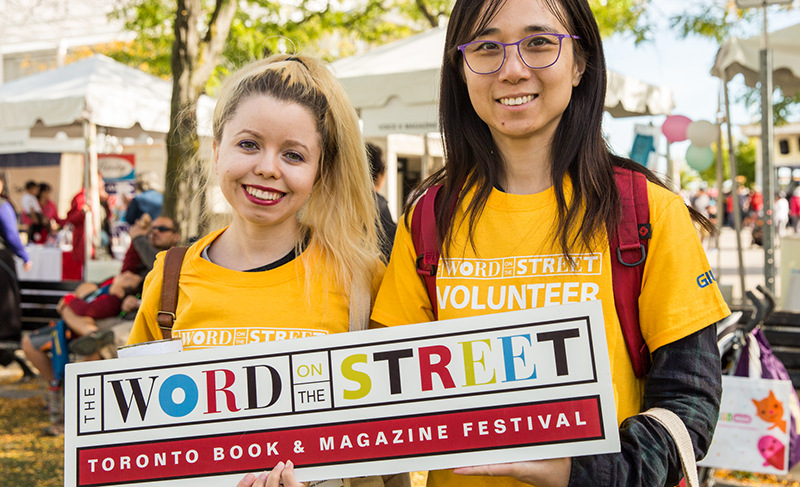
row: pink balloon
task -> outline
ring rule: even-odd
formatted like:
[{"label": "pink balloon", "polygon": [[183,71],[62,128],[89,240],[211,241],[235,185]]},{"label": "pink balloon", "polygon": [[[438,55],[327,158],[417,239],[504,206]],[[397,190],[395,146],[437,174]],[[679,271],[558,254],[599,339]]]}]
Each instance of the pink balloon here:
[{"label": "pink balloon", "polygon": [[680,115],[673,115],[668,117],[667,117],[661,128],[662,132],[665,136],[668,142],[677,142],[686,140],[687,138],[686,132],[688,127],[693,121],[687,117]]}]

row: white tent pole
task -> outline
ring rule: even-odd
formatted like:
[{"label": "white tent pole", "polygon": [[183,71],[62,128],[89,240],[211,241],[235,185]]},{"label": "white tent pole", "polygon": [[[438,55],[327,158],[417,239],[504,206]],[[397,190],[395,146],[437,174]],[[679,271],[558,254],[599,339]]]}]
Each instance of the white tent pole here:
[{"label": "white tent pole", "polygon": [[717,198],[716,196],[717,217],[715,225],[716,233],[714,239],[717,257],[716,261],[716,274],[718,280],[721,275],[722,267],[720,241],[721,243],[722,221],[724,198],[723,194],[724,174],[723,139],[722,126],[723,119],[722,114],[721,92],[718,96],[718,115],[717,122],[718,132],[717,147],[716,176]]},{"label": "white tent pole", "polygon": [[421,164],[421,169],[420,180],[423,181],[428,178],[430,168],[430,164],[431,158],[428,144],[429,140],[428,134],[427,132],[422,134],[423,148],[423,154]]},{"label": "white tent pole", "polygon": [[84,136],[86,140],[86,158],[84,184],[86,190],[87,202],[91,210],[86,213],[84,225],[85,258],[84,269],[84,279],[88,278],[88,266],[92,256],[92,249],[96,242],[100,237],[100,214],[98,169],[97,146],[96,142],[97,134],[97,128],[95,124],[84,119],[83,125],[84,129]]},{"label": "white tent pole", "polygon": [[387,166],[386,175],[386,196],[390,212],[394,220],[397,221],[399,217],[398,198],[398,167],[397,154],[391,136],[387,136],[387,155],[386,162]]},{"label": "white tent pole", "polygon": [[761,112],[761,141],[763,214],[764,220],[763,229],[764,267],[765,285],[770,292],[775,293],[775,228],[773,214],[773,204],[775,188],[775,182],[773,155],[773,144],[774,146],[772,101],[773,89],[773,70],[772,54],[768,44],[767,20],[766,5],[763,9],[763,48],[760,53]]},{"label": "white tent pole", "polygon": [[736,158],[732,136],[732,119],[730,109],[728,90],[728,75],[727,69],[723,71],[723,88],[727,133],[732,185],[731,192],[733,211],[733,216],[737,245],[738,266],[741,291],[740,301],[744,303],[746,290],[745,286],[743,256],[741,237],[741,209],[739,195],[739,187],[737,179],[738,175],[738,163]]}]

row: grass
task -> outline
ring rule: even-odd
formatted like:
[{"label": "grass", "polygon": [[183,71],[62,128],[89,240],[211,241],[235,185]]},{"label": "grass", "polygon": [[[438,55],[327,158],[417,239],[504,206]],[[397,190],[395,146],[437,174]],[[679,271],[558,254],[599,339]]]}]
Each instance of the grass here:
[{"label": "grass", "polygon": [[49,424],[48,415],[45,409],[45,395],[46,387],[41,379],[22,384],[14,383],[21,377],[21,373],[17,376],[7,377],[0,379],[0,387],[8,389],[12,388],[19,391],[43,392],[30,397],[22,398],[0,397],[0,485],[23,487],[33,486],[42,487],[64,486],[63,469],[64,437],[45,436],[42,431]]}]

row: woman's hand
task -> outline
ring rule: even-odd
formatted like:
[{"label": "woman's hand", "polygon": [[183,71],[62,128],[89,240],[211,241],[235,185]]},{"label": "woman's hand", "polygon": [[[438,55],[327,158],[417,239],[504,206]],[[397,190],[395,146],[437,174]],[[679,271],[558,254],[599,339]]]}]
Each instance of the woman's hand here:
[{"label": "woman's hand", "polygon": [[237,487],[279,487],[279,482],[282,481],[284,487],[308,487],[308,483],[297,482],[294,477],[294,465],[290,460],[285,463],[280,462],[275,466],[271,472],[262,472],[257,475],[250,473],[245,476],[237,485]]},{"label": "woman's hand", "polygon": [[572,458],[561,458],[535,461],[456,468],[452,471],[456,474],[463,475],[510,476],[519,481],[539,487],[566,487],[569,482],[571,471]]}]

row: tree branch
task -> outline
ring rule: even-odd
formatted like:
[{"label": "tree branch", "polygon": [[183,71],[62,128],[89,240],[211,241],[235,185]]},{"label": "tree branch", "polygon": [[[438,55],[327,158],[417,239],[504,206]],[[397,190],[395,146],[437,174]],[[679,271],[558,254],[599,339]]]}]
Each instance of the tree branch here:
[{"label": "tree branch", "polygon": [[438,27],[439,22],[438,21],[438,16],[433,15],[428,8],[428,7],[424,0],[415,0],[416,5],[419,10],[429,23],[430,23],[431,27]]},{"label": "tree branch", "polygon": [[201,43],[197,57],[197,65],[191,77],[191,85],[197,89],[198,97],[204,88],[209,78],[219,63],[220,57],[230,32],[232,21],[238,9],[238,4],[236,0],[217,0],[209,22],[208,29],[205,37]]}]

